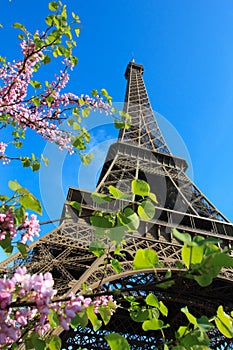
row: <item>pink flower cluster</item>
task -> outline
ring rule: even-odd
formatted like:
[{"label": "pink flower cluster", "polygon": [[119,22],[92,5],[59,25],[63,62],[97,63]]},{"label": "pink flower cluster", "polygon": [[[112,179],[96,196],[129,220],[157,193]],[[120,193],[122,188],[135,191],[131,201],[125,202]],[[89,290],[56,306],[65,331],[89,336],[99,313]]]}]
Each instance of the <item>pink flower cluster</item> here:
[{"label": "pink flower cluster", "polygon": [[34,73],[34,67],[43,60],[45,47],[40,50],[36,49],[33,39],[21,42],[22,52],[25,58],[16,62],[6,64],[0,68],[0,81],[2,81],[2,86],[0,89],[0,114],[4,114],[8,116],[9,123],[16,122],[18,126],[35,130],[39,134],[46,140],[57,144],[61,150],[66,148],[70,153],[74,153],[74,149],[71,143],[71,134],[61,128],[61,123],[68,118],[66,113],[68,109],[75,107],[80,109],[85,108],[104,110],[107,114],[111,112],[111,106],[103,101],[98,95],[94,98],[83,95],[80,97],[71,93],[67,93],[61,94],[61,90],[65,87],[69,80],[68,68],[72,68],[68,60],[64,61],[65,67],[56,77],[54,81],[49,84],[41,93],[36,96],[36,102],[34,97],[28,98],[28,88]]},{"label": "pink flower cluster", "polygon": [[28,213],[26,213],[26,217],[24,222],[22,226],[25,231],[23,233],[21,237],[21,242],[25,244],[26,244],[27,241],[33,242],[34,237],[39,237],[40,227],[39,220],[37,220],[37,216],[35,214],[31,214],[31,216],[32,217],[28,218]]},{"label": "pink flower cluster", "polygon": [[[54,281],[50,273],[35,275],[26,274],[26,268],[18,267],[12,278],[6,278],[0,279],[0,344],[9,343],[16,341],[20,338],[22,328],[26,326],[31,319],[39,312],[39,323],[42,328],[45,323],[46,315],[48,315],[49,311],[48,307],[52,297],[57,293],[53,288]],[[21,307],[14,307],[14,303],[16,303],[20,300],[27,300],[34,303],[35,307],[27,307],[27,302]]]},{"label": "pink flower cluster", "polygon": [[29,213],[25,213],[25,219],[23,223],[18,226],[15,225],[15,215],[12,209],[10,207],[8,210],[4,212],[0,212],[0,240],[4,240],[6,236],[7,232],[8,233],[10,234],[10,238],[12,239],[16,236],[17,232],[21,232],[21,242],[25,244],[28,240],[32,242],[34,238],[39,236],[40,227],[39,222],[36,215],[32,213],[29,219],[28,214]]},{"label": "pink flower cluster", "polygon": [[108,303],[111,302],[116,306],[114,307],[117,307],[116,303],[113,299],[113,296],[112,295],[108,296],[106,296],[102,295],[104,296],[99,296],[94,302],[93,300],[93,304],[95,307],[94,311],[97,315],[99,312],[98,310],[99,306],[108,306]]},{"label": "pink flower cluster", "polygon": [[5,152],[7,145],[6,143],[0,142],[0,160],[4,161],[3,162],[3,164],[8,164],[10,161],[5,154]]},{"label": "pink flower cluster", "polygon": [[94,304],[96,312],[98,314],[98,307],[102,306],[107,306],[109,301],[113,301],[112,296],[102,296],[93,302],[91,298],[85,298],[82,296],[77,296],[71,295],[68,301],[57,301],[53,299],[57,291],[53,289],[54,281],[50,273],[34,275],[27,274],[26,267],[18,267],[12,278],[3,277],[0,281],[0,344],[9,344],[19,340],[22,332],[30,321],[34,319],[36,323],[35,327],[35,331],[42,334],[50,328],[49,319],[49,315],[55,312],[60,325],[67,331],[72,318],[75,317],[77,312],[81,312],[91,304]]},{"label": "pink flower cluster", "polygon": [[12,240],[15,237],[17,229],[16,228],[14,224],[14,220],[15,216],[11,208],[4,212],[0,212],[0,240],[4,240],[6,236],[7,233],[9,233]]},{"label": "pink flower cluster", "polygon": [[8,144],[6,144],[2,142],[0,142],[0,156],[4,156],[7,145]]}]

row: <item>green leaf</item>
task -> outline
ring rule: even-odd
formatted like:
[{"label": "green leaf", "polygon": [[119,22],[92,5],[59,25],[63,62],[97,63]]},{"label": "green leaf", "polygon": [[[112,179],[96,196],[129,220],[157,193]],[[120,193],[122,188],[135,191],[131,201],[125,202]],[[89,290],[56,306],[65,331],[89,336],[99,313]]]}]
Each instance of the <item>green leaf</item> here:
[{"label": "green leaf", "polygon": [[134,270],[140,269],[144,269],[153,268],[157,266],[159,261],[157,253],[154,250],[150,249],[138,249],[136,252],[134,259]]},{"label": "green leaf", "polygon": [[175,281],[171,279],[172,280],[167,280],[166,282],[166,279],[170,279],[172,275],[171,271],[169,268],[166,272],[164,279],[164,282],[162,282],[158,284],[158,288],[166,289],[170,287],[175,284]]},{"label": "green leaf", "polygon": [[152,201],[155,201],[153,202],[157,204],[158,203],[156,195],[153,193],[149,193],[149,196]]},{"label": "green leaf", "polygon": [[87,308],[87,314],[88,318],[91,322],[93,327],[93,330],[96,331],[101,327],[102,323],[102,322],[103,321],[99,320],[94,311],[94,305],[90,304],[89,304]]},{"label": "green leaf", "polygon": [[121,244],[125,237],[126,229],[126,227],[124,226],[117,226],[112,228],[111,228],[108,233],[109,238],[111,242],[113,242],[118,245],[119,244]]},{"label": "green leaf", "polygon": [[220,253],[215,253],[213,256],[213,260],[214,266],[218,267],[218,266],[222,268],[223,267],[233,267],[233,258],[225,252],[218,252]]},{"label": "green leaf", "polygon": [[16,141],[15,140],[14,145],[16,148],[21,148],[23,144],[21,141]]},{"label": "green leaf", "polygon": [[94,157],[94,155],[92,154],[87,154],[79,156],[81,157],[81,160],[84,165],[86,165],[90,164]]},{"label": "green leaf", "polygon": [[183,269],[184,267],[181,261],[175,261],[175,264],[178,269]]},{"label": "green leaf", "polygon": [[25,29],[24,25],[18,22],[16,22],[13,24],[13,28]]},{"label": "green leaf", "polygon": [[134,310],[130,312],[130,317],[131,317],[133,321],[138,322],[144,322],[144,321],[149,319],[150,313],[148,309],[143,309],[145,310],[137,309],[139,310]]},{"label": "green leaf", "polygon": [[89,110],[91,109],[87,107],[87,108],[82,109],[81,113],[82,111],[82,115],[84,118],[89,116],[91,110]]},{"label": "green leaf", "polygon": [[94,234],[96,238],[103,238],[105,235],[106,237],[106,235],[108,231],[108,229],[100,228],[95,228]]},{"label": "green leaf", "polygon": [[49,108],[50,107],[54,100],[54,97],[53,96],[50,96],[46,97],[46,101]]},{"label": "green leaf", "polygon": [[207,346],[210,344],[210,341],[206,333],[204,332],[202,332],[197,328],[190,331],[189,329],[187,333],[187,334],[184,335],[182,339],[180,339],[180,343],[186,348],[184,349],[201,350],[209,350],[211,349]]},{"label": "green leaf", "polygon": [[115,120],[114,121],[114,125],[116,129],[123,129],[127,124],[124,122],[119,121]]},{"label": "green leaf", "polygon": [[212,275],[210,275],[207,273],[205,274],[200,275],[202,276],[194,276],[194,278],[200,286],[205,287],[211,284],[213,279]]},{"label": "green leaf", "polygon": [[52,337],[48,339],[47,344],[47,348],[50,350],[60,350],[62,345],[62,341],[61,340],[58,336],[54,335],[52,336],[50,336]]},{"label": "green leaf", "polygon": [[31,342],[29,349],[38,350],[45,350],[46,348],[46,344],[44,340],[42,340],[36,332],[32,332],[29,336],[27,340],[27,342],[28,340],[30,344]]},{"label": "green leaf", "polygon": [[26,37],[22,34],[19,34],[17,37],[19,38],[17,39],[24,40],[25,38]]},{"label": "green leaf", "polygon": [[49,10],[52,11],[56,11],[58,8],[58,3],[55,1],[53,1],[49,3],[48,6]]},{"label": "green leaf", "polygon": [[105,338],[110,347],[111,350],[130,350],[130,348],[129,344],[126,339],[127,338],[122,337],[119,333],[111,333],[107,335],[106,334]]},{"label": "green leaf", "polygon": [[89,251],[91,252],[98,257],[102,257],[100,256],[104,255],[105,251],[105,246],[104,242],[95,240],[96,241],[92,241],[89,247]]},{"label": "green leaf", "polygon": [[76,21],[78,24],[80,22],[79,18],[78,14],[77,16],[74,12],[72,12],[72,16]]},{"label": "green leaf", "polygon": [[114,186],[110,185],[108,188],[109,192],[114,198],[119,199],[124,199],[129,198],[132,196],[130,195],[125,193],[120,190]]},{"label": "green leaf", "polygon": [[217,316],[215,318],[215,323],[217,327],[222,334],[228,338],[232,338],[233,336],[233,320],[229,315],[224,312],[223,307],[221,304],[218,308],[217,312]]},{"label": "green leaf", "polygon": [[120,273],[122,271],[122,267],[119,261],[117,260],[119,259],[111,259],[111,264],[113,268],[116,273]]},{"label": "green leaf", "polygon": [[93,89],[91,93],[93,97],[96,97],[98,94],[98,90],[97,89]]},{"label": "green leaf", "polygon": [[10,256],[13,250],[12,242],[10,236],[8,232],[5,237],[5,239],[0,240],[0,245],[3,249],[6,255]]},{"label": "green leaf", "polygon": [[39,200],[35,198],[32,194],[28,194],[30,195],[24,195],[20,197],[20,203],[25,209],[29,209],[38,213],[41,215],[42,215],[42,208]]},{"label": "green leaf", "polygon": [[20,242],[17,242],[17,247],[24,259],[26,259],[26,258],[28,254],[27,255],[27,250],[28,246]]},{"label": "green leaf", "polygon": [[23,157],[21,160],[24,168],[29,167],[31,164],[31,158],[27,157]]},{"label": "green leaf", "polygon": [[177,229],[173,229],[172,232],[174,236],[174,237],[183,242],[191,242],[191,236],[187,233],[180,233]]},{"label": "green leaf", "polygon": [[196,317],[191,314],[188,309],[188,307],[183,307],[182,309],[181,307],[181,311],[185,314],[188,319],[190,323],[196,326],[197,325],[197,321]]},{"label": "green leaf", "polygon": [[14,211],[15,217],[15,225],[19,225],[20,224],[24,221],[25,217],[25,212],[24,208],[20,207],[18,209],[17,207]]},{"label": "green leaf", "polygon": [[137,179],[138,180],[133,180],[131,185],[132,189],[132,193],[136,195],[143,196],[141,197],[148,196],[149,196],[150,191],[150,187],[148,183],[147,182],[143,180]]},{"label": "green leaf", "polygon": [[41,159],[44,163],[46,167],[47,166],[49,165],[49,159],[44,157],[42,153],[41,155]]},{"label": "green leaf", "polygon": [[106,97],[108,97],[109,96],[107,90],[106,89],[102,89],[101,92],[101,94],[105,96]]},{"label": "green leaf", "polygon": [[42,60],[44,64],[49,64],[51,61],[51,59],[49,55],[47,53],[45,56],[44,54],[43,60]]},{"label": "green leaf", "polygon": [[68,204],[79,212],[83,211],[82,210],[81,204],[75,201],[72,201]]},{"label": "green leaf", "polygon": [[78,62],[78,58],[74,56],[73,55],[70,59],[71,64],[75,66],[75,64],[76,66]]},{"label": "green leaf", "polygon": [[53,15],[48,15],[45,19],[45,21],[48,26],[52,26],[54,23],[53,19]]},{"label": "green leaf", "polygon": [[144,321],[142,325],[142,329],[145,331],[152,330],[162,330],[160,329],[164,328],[164,322],[161,320],[154,318],[153,319]]},{"label": "green leaf", "polygon": [[8,183],[8,187],[13,191],[16,191],[21,188],[21,186],[15,179],[14,181],[10,180]]},{"label": "green leaf", "polygon": [[71,118],[70,117],[67,121],[67,125],[70,126],[72,126],[74,124],[74,120]]},{"label": "green leaf", "polygon": [[98,310],[105,325],[107,325],[109,322],[111,318],[111,311],[109,307],[105,306],[100,305],[102,306],[98,307]]},{"label": "green leaf", "polygon": [[201,317],[197,319],[197,325],[200,330],[200,331],[204,332],[208,332],[210,329],[214,327],[212,323],[211,324],[206,316],[201,316]]},{"label": "green leaf", "polygon": [[184,326],[180,326],[176,332],[176,335],[178,339],[182,338],[185,334],[189,332],[189,331],[188,327]]},{"label": "green leaf", "polygon": [[5,195],[0,195],[0,201],[4,201],[2,202],[9,200],[9,197]]},{"label": "green leaf", "polygon": [[40,168],[40,163],[36,160],[35,160],[32,165],[33,166],[31,166],[33,171],[38,171]]},{"label": "green leaf", "polygon": [[79,28],[75,28],[74,30],[77,37],[79,37],[80,33],[80,28],[78,27]]},{"label": "green leaf", "polygon": [[128,228],[129,231],[136,231],[138,228],[140,223],[138,215],[130,208],[126,208],[123,213],[126,220],[125,223]]},{"label": "green leaf", "polygon": [[104,216],[98,216],[93,215],[90,219],[91,225],[96,226],[94,227],[105,228],[112,228],[113,226],[112,218],[111,217],[106,215]]},{"label": "green leaf", "polygon": [[88,322],[88,317],[86,311],[87,310],[83,310],[85,311],[77,312],[75,317],[71,319],[71,323],[70,324],[73,329],[78,327],[79,325],[83,328],[85,328],[87,326]]},{"label": "green leaf", "polygon": [[31,99],[35,106],[39,106],[41,102],[42,101],[38,98],[34,97]]},{"label": "green leaf", "polygon": [[72,137],[71,142],[74,147],[80,150],[82,150],[86,149],[86,145],[85,144],[82,136],[80,135]]},{"label": "green leaf", "polygon": [[76,122],[73,122],[73,129],[76,130],[80,130],[81,127],[79,126],[81,125]]},{"label": "green leaf", "polygon": [[112,198],[109,196],[105,195],[95,192],[94,191],[91,195],[93,202],[97,203],[98,204],[106,204],[106,202],[108,202],[112,201]]},{"label": "green leaf", "polygon": [[167,317],[168,313],[168,309],[161,300],[159,303],[159,309],[162,314]]},{"label": "green leaf", "polygon": [[152,220],[155,214],[155,208],[153,204],[148,200],[146,200],[142,202],[141,205],[138,206],[138,213],[141,219],[145,221],[147,221]]},{"label": "green leaf", "polygon": [[150,293],[149,296],[148,294],[145,300],[147,305],[153,306],[159,308],[159,302],[157,298],[154,294]]},{"label": "green leaf", "polygon": [[186,266],[189,268],[191,264],[199,264],[202,262],[203,258],[204,249],[204,245],[200,246],[194,246],[186,243],[186,244],[183,245],[182,250],[182,259]]},{"label": "green leaf", "polygon": [[48,315],[49,325],[50,323],[51,328],[56,328],[59,324],[59,319],[57,314],[54,310],[50,309],[50,313]]},{"label": "green leaf", "polygon": [[42,86],[43,85],[39,82],[35,80],[31,80],[30,83],[34,88],[41,88]]}]

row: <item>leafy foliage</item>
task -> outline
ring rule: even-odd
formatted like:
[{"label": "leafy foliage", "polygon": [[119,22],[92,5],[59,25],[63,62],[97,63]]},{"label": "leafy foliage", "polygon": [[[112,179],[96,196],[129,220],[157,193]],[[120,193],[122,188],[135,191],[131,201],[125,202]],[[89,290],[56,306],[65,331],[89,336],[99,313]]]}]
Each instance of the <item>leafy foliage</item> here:
[{"label": "leafy foliage", "polygon": [[[48,300],[46,292],[50,288],[50,297],[54,295],[52,277],[47,275],[45,285],[41,286],[40,297],[35,298],[36,289],[44,277],[34,275],[25,277],[26,271],[18,270],[13,280],[1,279],[1,322],[12,322],[20,328],[25,323],[21,339],[24,343],[26,349],[47,350],[61,349],[61,339],[55,335],[48,337],[42,336],[36,331],[38,324],[45,325],[40,318],[44,311],[41,307],[41,301],[44,296],[47,325],[51,330],[62,325],[64,329],[91,326],[95,332],[108,324],[117,307],[125,308],[132,320],[141,324],[142,330],[146,332],[151,331],[161,335],[164,350],[201,350],[209,349],[210,343],[208,332],[216,328],[226,338],[233,339],[233,311],[229,311],[225,305],[219,305],[215,315],[195,317],[186,306],[180,309],[187,319],[187,324],[179,326],[171,340],[166,339],[166,330],[169,326],[169,309],[161,299],[161,289],[168,289],[176,283],[177,279],[193,280],[202,287],[210,285],[223,268],[233,268],[233,260],[226,249],[220,249],[219,240],[182,233],[174,229],[173,236],[182,244],[181,259],[175,263],[179,271],[174,276],[169,269],[163,279],[158,280],[155,290],[138,298],[129,294],[123,290],[114,290],[114,297],[124,297],[124,305],[117,305],[112,296],[105,296],[101,291],[91,292],[86,285],[83,291],[84,296],[72,296],[65,300]],[[79,59],[72,53],[76,45],[76,39],[80,34],[80,18],[73,12],[69,14],[66,6],[60,1],[53,1],[48,4],[50,13],[45,20],[45,30],[31,34],[23,24],[16,22],[12,26],[19,31],[18,37],[21,43],[23,59],[10,65],[4,57],[0,57],[0,98],[0,119],[1,129],[11,127],[11,140],[7,143],[0,142],[0,160],[6,164],[14,160],[20,161],[23,167],[38,171],[42,161],[48,166],[48,160],[43,155],[37,156],[33,153],[14,157],[5,153],[10,142],[17,150],[22,148],[28,128],[34,130],[47,140],[56,143],[60,149],[65,149],[79,154],[84,164],[89,164],[94,156],[85,153],[91,136],[82,123],[96,107],[113,116],[115,128],[129,128],[131,120],[129,115],[112,107],[112,98],[106,89],[92,91],[92,96],[61,93],[69,79],[68,70],[75,66]],[[123,269],[125,238],[127,234],[133,235],[139,229],[142,221],[154,222],[157,200],[148,183],[139,179],[134,179],[128,194],[113,186],[108,186],[109,194],[92,193],[92,199],[98,209],[90,216],[90,221],[94,228],[95,239],[90,243],[89,251],[103,263],[103,274],[99,284],[99,288],[109,268],[112,273],[121,274]],[[14,180],[9,182],[9,187],[13,192],[11,197],[0,195],[0,245],[9,256],[15,245],[26,260],[28,248],[26,242],[38,234],[39,225],[33,213],[30,219],[27,210],[43,214],[40,202],[29,190]],[[155,274],[162,265],[156,251],[148,248],[137,250],[133,259],[133,268],[135,273],[139,270],[149,270]],[[51,63],[55,59],[62,59],[64,68],[53,82],[42,81],[35,75],[43,66]],[[105,334],[105,339],[112,350],[128,350],[130,346],[126,338],[117,333]],[[8,332],[4,339],[3,349],[11,348],[16,349],[20,340],[18,336],[10,341]],[[28,322],[18,318],[19,314],[31,311],[30,306],[38,307],[34,317]],[[81,215],[83,210],[79,202],[71,201],[69,205]],[[60,127],[62,121],[67,121],[68,133]],[[26,277],[31,283],[20,286]],[[115,203],[120,201],[121,205],[111,206],[114,210],[108,208]],[[7,332],[11,328],[12,324],[7,323]],[[32,284],[38,278],[36,287]]]}]

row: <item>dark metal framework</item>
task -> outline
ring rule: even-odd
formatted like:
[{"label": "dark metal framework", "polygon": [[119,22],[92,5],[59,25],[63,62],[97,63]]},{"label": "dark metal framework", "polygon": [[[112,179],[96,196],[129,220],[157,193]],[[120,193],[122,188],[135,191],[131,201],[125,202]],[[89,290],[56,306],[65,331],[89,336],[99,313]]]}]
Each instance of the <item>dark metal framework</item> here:
[{"label": "dark metal framework", "polygon": [[[194,235],[219,238],[223,246],[233,247],[233,226],[229,221],[205,196],[186,175],[187,164],[185,160],[172,155],[161,133],[150,104],[142,76],[144,67],[131,61],[127,67],[125,76],[128,81],[127,85],[124,110],[132,116],[132,123],[130,129],[121,129],[117,143],[110,147],[96,188],[97,192],[106,193],[109,185],[113,185],[124,191],[129,191],[132,179],[142,179],[147,181],[158,199],[155,217],[149,222],[142,222],[138,231],[127,235],[124,250],[125,255],[121,257],[122,272],[117,276],[110,265],[104,266],[104,258],[95,258],[88,250],[90,242],[94,239],[94,230],[89,221],[90,214],[95,210],[116,210],[127,206],[128,200],[122,200],[104,205],[93,203],[90,192],[70,187],[64,209],[64,213],[68,210],[72,215],[62,221],[58,228],[42,237],[31,245],[28,257],[24,260],[19,252],[0,264],[1,273],[11,273],[17,266],[25,265],[30,273],[52,272],[60,295],[80,291],[84,282],[93,289],[100,288],[108,290],[119,288],[123,290],[121,297],[124,304],[123,294],[133,295],[140,299],[147,291],[156,293],[170,309],[169,322],[171,326],[166,333],[168,338],[183,320],[179,311],[181,307],[187,305],[190,311],[197,315],[205,314],[210,316],[214,314],[218,305],[222,304],[228,310],[233,310],[233,296],[232,289],[233,269],[224,269],[218,277],[209,287],[201,288],[191,281],[183,280],[166,290],[162,290],[156,287],[156,283],[169,268],[176,274],[176,262],[181,256],[181,244],[172,236],[171,231],[174,227]],[[125,312],[119,309],[105,330],[96,332],[89,328],[62,332],[63,348],[74,349],[81,347],[88,349],[108,349],[104,336],[109,331],[119,332],[126,336],[133,349],[148,349],[161,348],[161,339],[156,332],[144,333],[141,329],[141,325],[132,321]],[[155,250],[164,265],[155,275],[152,270],[132,271],[134,253],[140,248],[150,248]],[[214,330],[211,335],[212,349],[232,349],[232,344]],[[74,200],[81,203],[82,209],[81,216],[69,207],[69,202]],[[54,333],[59,334],[63,331],[58,327]]]}]

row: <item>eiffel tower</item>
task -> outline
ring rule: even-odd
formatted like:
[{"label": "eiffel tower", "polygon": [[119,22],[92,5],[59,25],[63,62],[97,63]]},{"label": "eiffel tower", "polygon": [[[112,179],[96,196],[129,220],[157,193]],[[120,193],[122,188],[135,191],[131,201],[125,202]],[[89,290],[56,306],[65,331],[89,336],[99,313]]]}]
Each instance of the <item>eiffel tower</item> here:
[{"label": "eiffel tower", "polygon": [[[108,186],[112,185],[128,193],[133,179],[141,179],[150,183],[151,191],[156,194],[158,201],[154,218],[148,222],[142,221],[137,232],[127,234],[125,240],[126,244],[123,248],[124,255],[121,259],[122,271],[117,275],[110,264],[105,265],[103,257],[97,258],[88,250],[90,242],[94,240],[94,228],[90,225],[89,216],[95,210],[111,210],[112,201],[105,205],[93,203],[90,192],[71,187],[69,189],[62,216],[68,210],[72,215],[61,219],[60,226],[30,245],[30,252],[25,260],[17,253],[0,264],[1,272],[10,273],[18,266],[24,265],[30,273],[36,273],[50,271],[55,279],[55,286],[60,295],[79,292],[84,284],[93,289],[109,290],[114,289],[123,289],[126,295],[131,295],[131,290],[134,289],[133,295],[139,297],[153,291],[169,308],[169,318],[168,322],[171,326],[166,333],[167,337],[183,322],[180,310],[181,306],[187,306],[194,315],[214,315],[219,304],[224,305],[225,310],[233,310],[233,271],[225,268],[209,287],[201,288],[192,281],[180,281],[170,288],[162,290],[157,288],[155,282],[170,269],[176,274],[176,261],[180,259],[182,245],[172,236],[172,229],[175,227],[182,232],[187,232],[193,236],[199,235],[205,238],[212,237],[221,239],[221,245],[231,247],[233,242],[233,226],[225,216],[211,203],[186,174],[187,164],[184,159],[173,156],[164,139],[152,110],[143,78],[143,66],[132,61],[128,64],[125,74],[127,81],[124,107],[124,111],[132,116],[132,122],[129,129],[124,128],[120,130],[118,141],[110,146],[97,186],[96,191],[103,194],[108,192]],[[110,349],[103,337],[109,332],[118,332],[126,337],[132,349],[161,349],[161,340],[156,332],[142,332],[141,323],[133,322],[123,308],[118,310],[104,330],[95,331],[90,327],[67,331],[63,331],[59,326],[54,332],[62,337],[63,349]],[[155,249],[164,267],[158,269],[156,276],[151,269],[134,271],[132,267],[134,255],[139,248]],[[211,349],[232,349],[232,343],[215,330],[211,332]],[[69,206],[70,201],[78,201],[82,207],[81,215]],[[113,204],[121,208],[128,203],[120,200]]]}]

